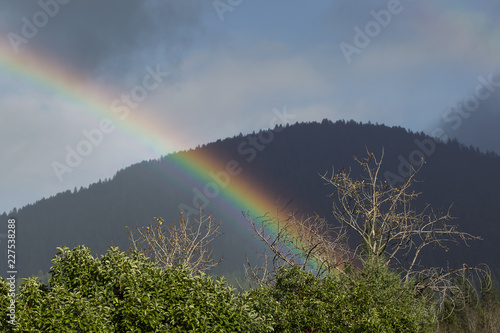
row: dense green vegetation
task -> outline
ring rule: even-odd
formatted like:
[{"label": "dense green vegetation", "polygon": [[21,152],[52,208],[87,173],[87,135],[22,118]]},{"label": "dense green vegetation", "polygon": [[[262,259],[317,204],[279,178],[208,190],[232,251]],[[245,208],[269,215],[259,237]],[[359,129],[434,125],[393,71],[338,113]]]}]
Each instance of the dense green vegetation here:
[{"label": "dense green vegetation", "polygon": [[[435,305],[423,296],[414,293],[412,283],[402,283],[400,277],[376,259],[366,261],[362,269],[345,269],[346,274],[335,274],[322,278],[316,277],[296,266],[278,271],[275,286],[261,287],[238,293],[222,279],[216,280],[201,272],[194,276],[182,265],[164,269],[137,252],[127,255],[112,246],[104,256],[97,257],[86,247],[80,246],[73,249],[64,248],[54,257],[49,284],[43,284],[36,278],[24,279],[16,300],[15,325],[9,324],[9,286],[5,279],[0,279],[0,328],[2,332],[293,332],[435,332],[437,323]],[[466,307],[442,318],[438,332],[497,332],[500,307],[493,288],[482,294],[480,301],[472,292]]]},{"label": "dense green vegetation", "polygon": [[0,324],[3,332],[165,332],[332,332],[398,332],[406,330],[413,332],[432,332],[435,326],[434,309],[425,299],[415,296],[410,285],[402,283],[397,275],[375,261],[367,262],[362,271],[319,278],[296,267],[280,270],[275,287],[261,287],[238,294],[221,279],[215,280],[202,272],[193,276],[183,265],[162,269],[138,252],[127,255],[113,247],[103,256],[97,257],[86,247],[80,246],[70,250],[63,247],[54,259],[49,285],[42,284],[35,278],[25,279],[16,300],[15,325],[9,323],[8,309],[9,303],[7,281],[2,279],[0,296],[1,312]]},{"label": "dense green vegetation", "polygon": [[105,255],[98,258],[92,255],[91,249],[81,246],[70,250],[63,247],[54,259],[49,285],[41,284],[37,279],[29,278],[22,283],[16,303],[15,319],[16,325],[10,325],[7,311],[9,304],[7,280],[2,279],[1,293],[1,332],[198,332],[227,332],[234,331],[253,332],[266,332],[270,322],[266,317],[252,310],[252,301],[237,297],[232,288],[225,285],[224,280],[214,280],[203,273],[194,276],[184,267],[180,266],[162,269],[139,253],[134,253],[129,256],[115,248],[111,248]]},{"label": "dense green vegetation", "polygon": [[359,272],[351,270],[345,274],[337,274],[322,278],[318,278],[309,273],[303,271],[297,266],[279,272],[275,286],[271,288],[263,287],[249,292],[258,300],[258,309],[262,309],[271,314],[274,320],[274,329],[279,332],[433,332],[435,328],[435,309],[427,300],[414,294],[412,283],[402,283],[400,277],[376,259],[372,259],[366,262],[363,269]]}]

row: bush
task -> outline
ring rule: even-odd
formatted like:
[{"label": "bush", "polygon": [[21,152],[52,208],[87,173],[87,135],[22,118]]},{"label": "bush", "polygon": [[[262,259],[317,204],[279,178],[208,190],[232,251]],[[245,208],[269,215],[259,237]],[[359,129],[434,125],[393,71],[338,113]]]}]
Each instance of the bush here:
[{"label": "bush", "polygon": [[80,246],[72,250],[63,247],[53,260],[52,275],[48,286],[42,284],[34,278],[25,279],[20,289],[16,304],[16,326],[9,325],[5,306],[8,302],[8,285],[3,278],[0,287],[0,304],[2,304],[0,326],[1,331],[20,332],[160,332],[231,332],[236,331],[249,332],[254,331],[263,332],[267,331],[263,317],[258,315],[244,298],[238,298],[231,287],[226,286],[224,281],[220,279],[215,281],[203,273],[193,276],[185,266],[172,267],[164,270],[136,251],[129,256],[113,247],[102,257],[96,259],[88,248]]},{"label": "bush", "polygon": [[278,274],[274,288],[263,287],[248,292],[253,298],[259,300],[253,305],[257,308],[272,315],[275,332],[417,332],[434,332],[436,325],[434,319],[435,309],[427,303],[425,299],[416,296],[410,283],[402,284],[399,276],[375,260],[368,260],[361,272],[350,271],[347,275],[338,274],[320,278],[302,270],[297,266],[287,269],[282,269]]},{"label": "bush", "polygon": [[7,323],[8,285],[6,280],[1,279],[0,290],[0,329],[4,332],[164,332],[351,332],[433,332],[435,327],[434,317],[435,311],[424,299],[416,296],[410,283],[402,284],[399,276],[375,259],[366,261],[362,271],[347,270],[345,275],[341,273],[320,278],[295,266],[278,272],[275,285],[271,287],[261,287],[238,295],[220,279],[215,281],[203,273],[193,276],[185,266],[175,266],[164,270],[138,252],[128,255],[113,247],[101,258],[94,257],[88,248],[81,246],[71,250],[64,248],[55,256],[48,287],[34,278],[25,279],[16,300],[16,327]]}]

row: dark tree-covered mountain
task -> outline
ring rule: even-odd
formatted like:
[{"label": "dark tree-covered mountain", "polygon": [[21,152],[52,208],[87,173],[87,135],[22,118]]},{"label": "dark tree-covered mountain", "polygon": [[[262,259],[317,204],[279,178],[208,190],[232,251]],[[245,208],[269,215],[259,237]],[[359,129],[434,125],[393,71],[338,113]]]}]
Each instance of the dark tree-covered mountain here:
[{"label": "dark tree-covered mountain", "polygon": [[[336,169],[353,167],[352,174],[358,174],[353,156],[364,156],[367,148],[379,156],[383,146],[385,150],[384,173],[396,187],[399,177],[403,177],[409,162],[425,156],[426,164],[417,178],[423,181],[414,185],[422,194],[420,203],[430,203],[434,208],[445,209],[453,203],[451,214],[458,218],[454,221],[465,231],[482,236],[485,240],[472,243],[470,247],[454,247],[447,253],[440,251],[424,254],[423,264],[445,265],[448,258],[450,265],[487,263],[494,270],[500,266],[500,231],[498,209],[500,205],[500,157],[492,153],[481,153],[478,149],[464,146],[455,141],[444,143],[436,142],[422,133],[414,133],[398,127],[339,121],[335,123],[325,120],[321,123],[305,123],[277,127],[273,133],[260,132],[267,140],[265,145],[251,146],[252,138],[259,134],[241,135],[211,143],[195,149],[165,156],[157,160],[144,161],[121,170],[111,179],[92,184],[88,187],[64,192],[11,212],[17,219],[16,256],[19,274],[23,276],[35,275],[39,270],[47,271],[58,246],[64,245],[70,247],[83,244],[100,253],[105,253],[108,245],[116,245],[123,249],[128,247],[126,226],[146,225],[156,216],[162,216],[167,221],[176,219],[180,215],[179,204],[193,201],[193,188],[203,188],[204,184],[187,171],[179,171],[175,161],[180,155],[194,161],[197,155],[215,157],[221,161],[237,161],[244,169],[237,177],[242,177],[268,190],[270,197],[279,197],[282,203],[292,200],[289,207],[303,215],[317,213],[333,222],[329,194],[332,189],[325,186],[317,173],[332,172],[332,165]],[[214,199],[205,210],[222,219],[224,235],[217,239],[216,252],[225,256],[219,269],[225,273],[242,269],[246,253],[252,253],[259,249],[242,217],[229,213],[226,206]],[[7,270],[5,259],[0,266],[3,275]],[[4,213],[1,217],[4,226],[9,215]],[[1,245],[1,251],[6,253],[6,246]]]}]

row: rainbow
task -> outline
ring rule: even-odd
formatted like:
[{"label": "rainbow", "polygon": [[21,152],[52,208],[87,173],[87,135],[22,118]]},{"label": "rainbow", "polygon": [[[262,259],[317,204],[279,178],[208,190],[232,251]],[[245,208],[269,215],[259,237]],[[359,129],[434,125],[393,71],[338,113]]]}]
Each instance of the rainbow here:
[{"label": "rainbow", "polygon": [[[79,106],[79,108],[99,119],[108,118],[118,127],[130,135],[148,145],[153,145],[156,152],[164,155],[175,150],[176,146],[170,142],[177,142],[180,135],[172,128],[157,127],[154,120],[146,117],[148,113],[137,110],[130,112],[129,116],[121,118],[111,111],[112,99],[108,96],[118,96],[118,94],[110,89],[105,90],[101,88],[97,91],[85,82],[82,75],[54,63],[49,59],[39,54],[13,55],[10,51],[10,45],[0,43],[0,69],[4,75],[10,75],[16,79],[32,84],[47,92],[57,94],[70,102]],[[267,189],[259,187],[240,176],[234,175],[229,178],[226,186],[220,186],[217,196],[217,203],[223,202],[218,208],[230,213],[235,221],[242,221],[238,229],[245,229],[248,234],[250,225],[243,216],[242,212],[253,218],[266,218],[275,216],[277,211],[276,200]],[[213,184],[214,180],[208,173],[222,172],[227,169],[227,161],[220,161],[215,157],[204,154],[177,154],[170,155],[170,160],[174,163],[180,174],[186,174],[198,184]],[[276,232],[276,227],[271,223],[267,232]],[[195,205],[188,203],[193,209]],[[169,138],[164,134],[169,132]],[[295,230],[289,230],[293,234]]]}]

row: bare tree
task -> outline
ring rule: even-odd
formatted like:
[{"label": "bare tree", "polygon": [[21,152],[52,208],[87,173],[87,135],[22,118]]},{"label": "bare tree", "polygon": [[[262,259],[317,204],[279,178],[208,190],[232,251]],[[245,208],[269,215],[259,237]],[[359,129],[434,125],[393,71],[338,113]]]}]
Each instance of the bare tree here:
[{"label": "bare tree", "polygon": [[347,236],[344,228],[333,228],[326,220],[316,215],[305,218],[299,218],[294,213],[282,219],[283,210],[277,210],[275,217],[264,216],[257,218],[252,218],[247,214],[243,214],[250,223],[256,237],[264,242],[266,249],[262,254],[264,264],[260,266],[253,266],[247,258],[247,276],[260,285],[268,285],[273,283],[274,274],[282,267],[299,266],[304,270],[310,271],[320,276],[342,270],[344,264],[352,258],[347,245]]},{"label": "bare tree", "polygon": [[439,268],[428,268],[421,266],[420,259],[423,249],[430,246],[443,248],[447,252],[449,243],[464,243],[468,246],[469,241],[481,238],[458,230],[457,226],[448,222],[452,219],[448,210],[443,213],[436,212],[428,204],[418,211],[413,202],[421,195],[410,188],[424,161],[418,169],[414,169],[401,186],[393,187],[381,178],[381,167],[384,155],[383,149],[379,160],[367,149],[367,157],[362,159],[354,158],[365,172],[359,181],[351,178],[350,171],[341,170],[336,174],[334,169],[330,177],[326,173],[320,177],[329,185],[333,185],[336,189],[333,194],[333,213],[336,220],[356,233],[362,240],[361,244],[356,250],[357,255],[368,257],[375,256],[384,258],[386,264],[397,268],[403,275],[403,281],[416,280],[415,290],[430,290],[438,294],[441,301],[449,294],[454,287],[452,281],[457,275],[466,278],[469,273],[482,275],[489,274],[488,268],[484,266],[469,267],[465,265],[459,269]]},{"label": "bare tree", "polygon": [[137,250],[145,254],[165,268],[184,263],[188,266],[193,274],[207,270],[218,265],[222,258],[215,260],[213,255],[213,251],[209,245],[214,239],[222,234],[219,230],[222,222],[216,222],[212,215],[204,215],[200,209],[200,214],[198,218],[192,218],[187,214],[182,213],[178,221],[171,224],[165,224],[164,219],[160,217],[156,217],[154,222],[145,227],[139,227],[136,225],[133,229],[129,228],[129,238],[131,245],[131,250]]}]

